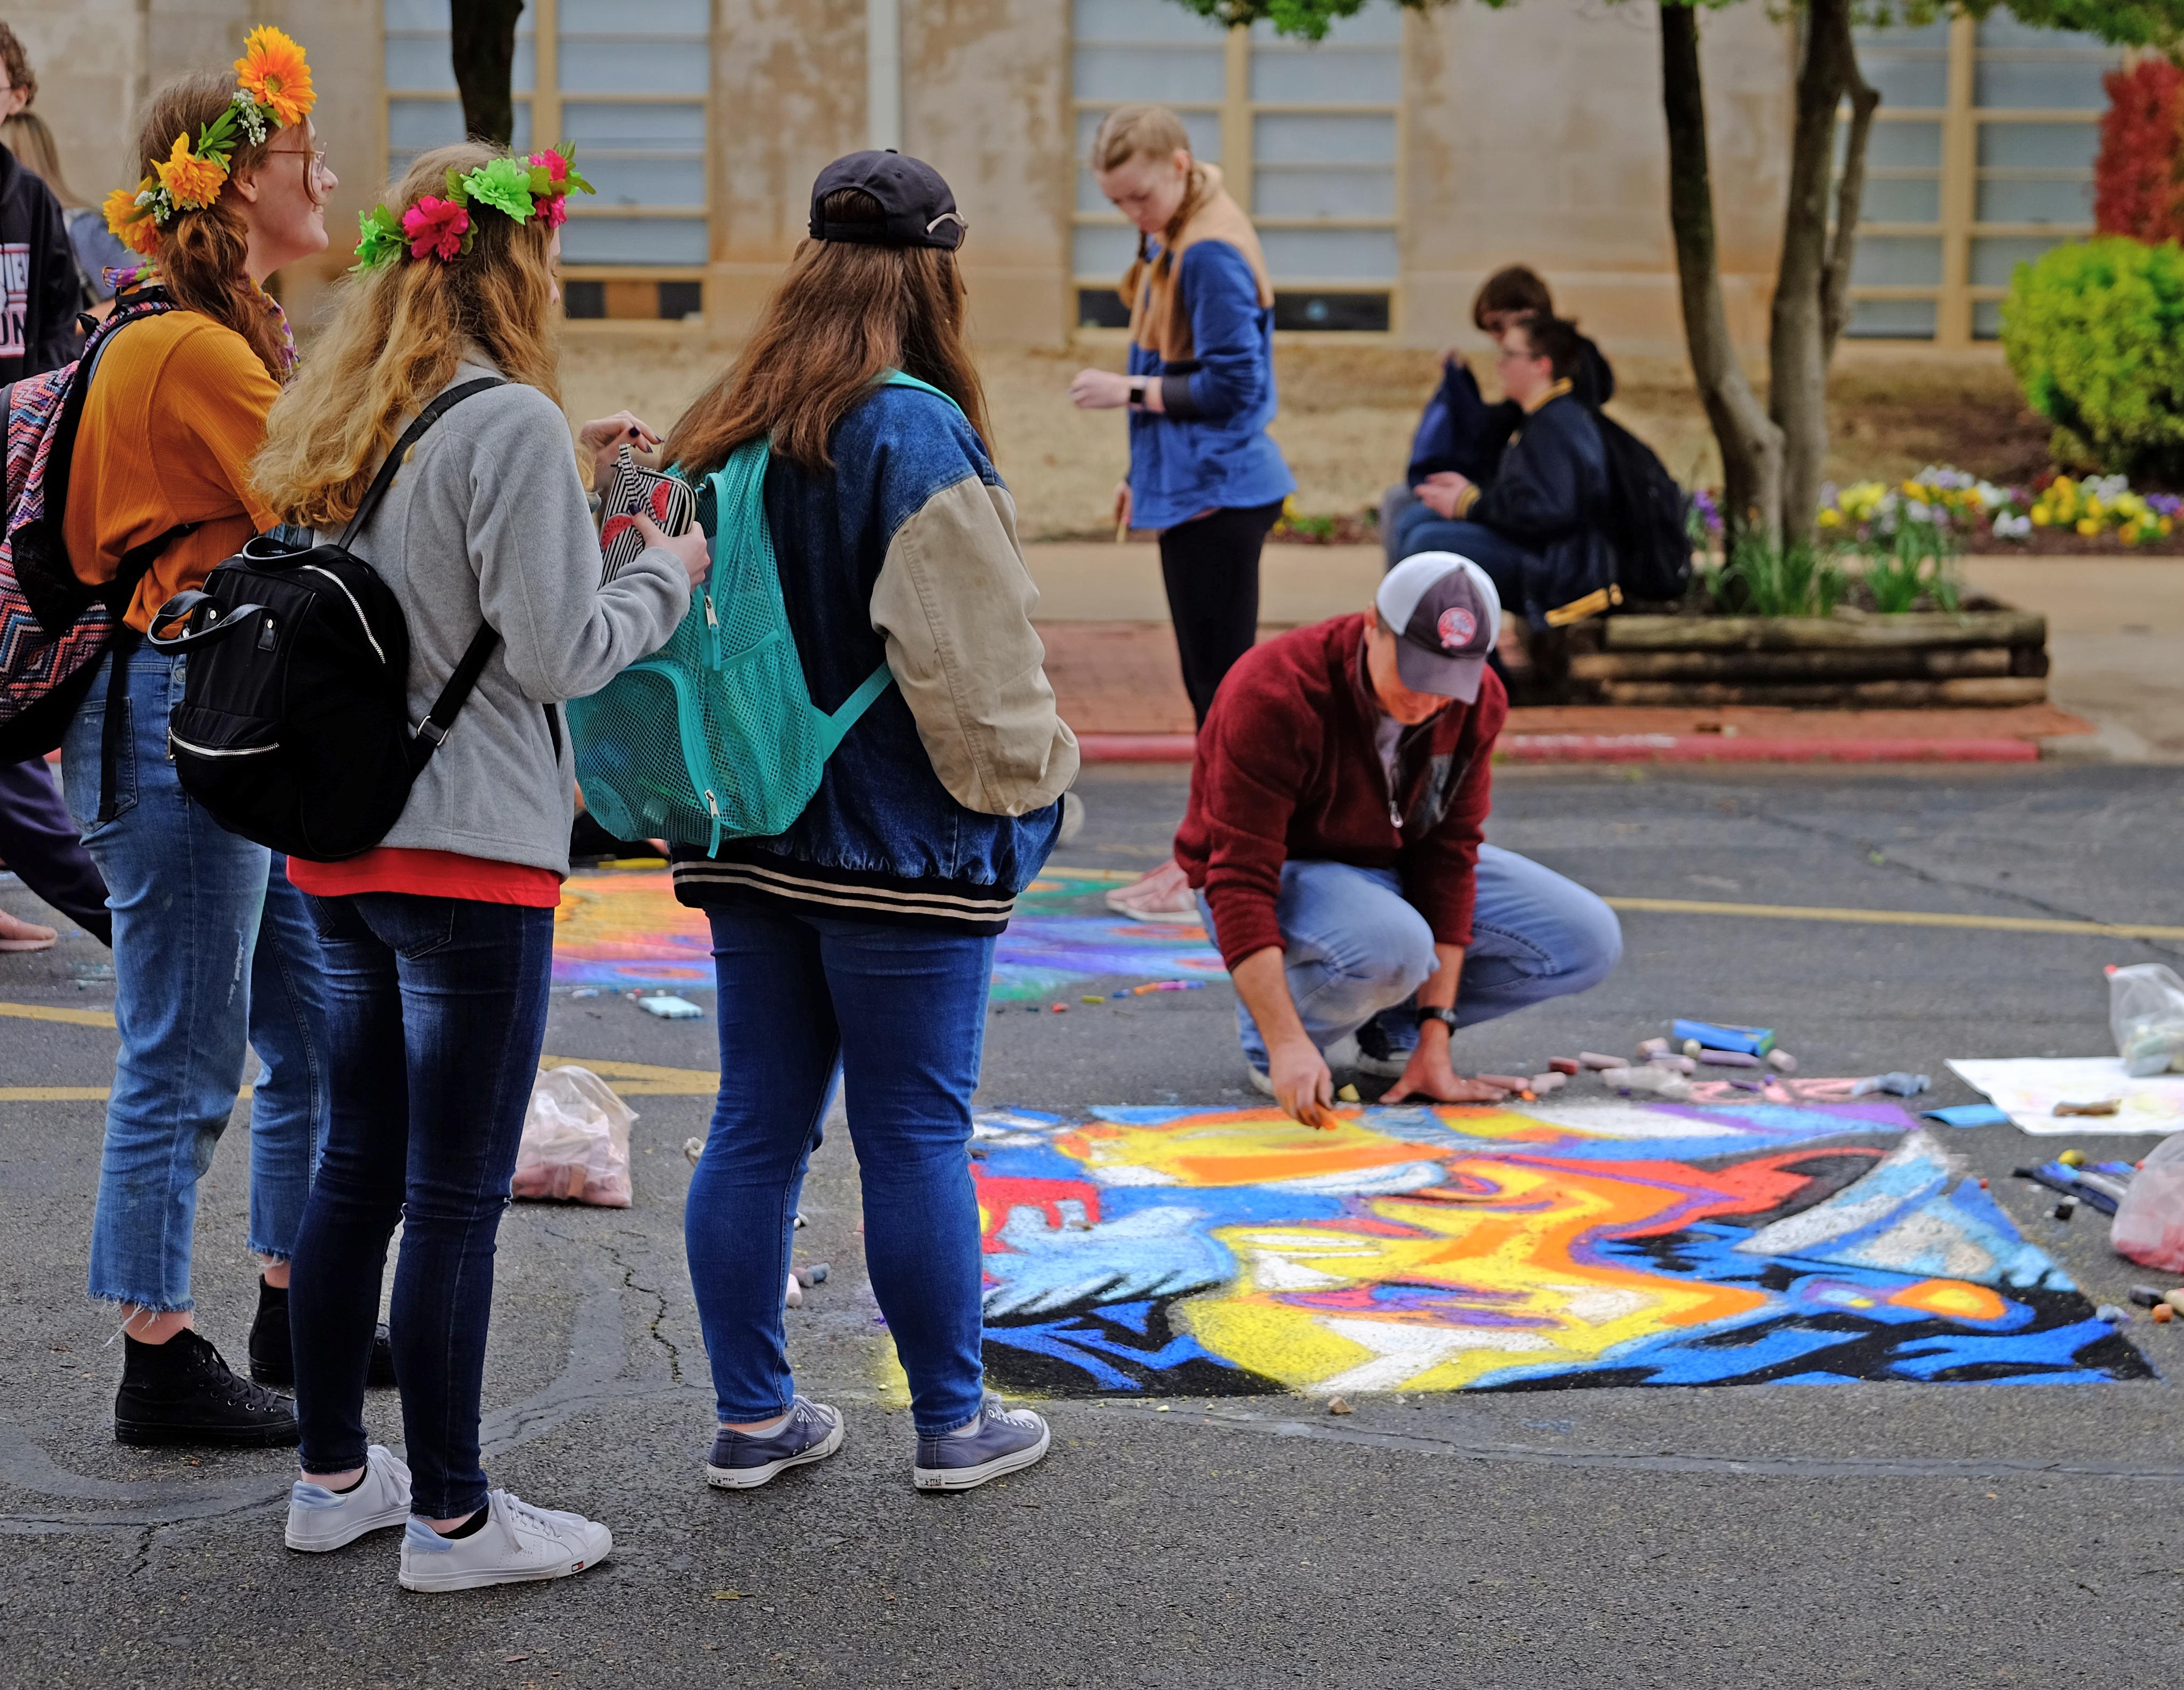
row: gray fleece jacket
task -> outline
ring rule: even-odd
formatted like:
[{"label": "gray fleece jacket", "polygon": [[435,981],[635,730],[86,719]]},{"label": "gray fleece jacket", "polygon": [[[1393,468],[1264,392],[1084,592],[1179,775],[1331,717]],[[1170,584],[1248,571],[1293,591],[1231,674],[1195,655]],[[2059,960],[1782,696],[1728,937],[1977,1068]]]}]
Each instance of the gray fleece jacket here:
[{"label": "gray fleece jacket", "polygon": [[[560,702],[595,692],[623,668],[664,644],[687,611],[690,590],[682,565],[666,550],[649,549],[610,583],[601,586],[602,560],[563,413],[539,390],[514,382],[466,398],[442,417],[415,447],[351,549],[382,575],[400,603],[410,629],[409,711],[412,727],[423,720],[482,622],[490,622],[501,639],[447,739],[420,775],[386,846],[437,850],[566,873],[574,803],[573,760]],[[465,361],[448,386],[501,373],[482,361]]]}]

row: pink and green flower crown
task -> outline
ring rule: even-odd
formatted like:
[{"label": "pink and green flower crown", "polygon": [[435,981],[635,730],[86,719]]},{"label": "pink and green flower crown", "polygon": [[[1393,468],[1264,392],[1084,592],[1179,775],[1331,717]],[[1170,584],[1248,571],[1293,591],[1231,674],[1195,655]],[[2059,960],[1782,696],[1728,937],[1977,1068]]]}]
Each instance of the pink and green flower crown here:
[{"label": "pink and green flower crown", "polygon": [[475,239],[474,208],[492,208],[521,226],[536,215],[549,230],[565,222],[568,192],[593,193],[593,187],[573,167],[574,146],[566,142],[554,148],[530,154],[527,159],[497,158],[462,175],[451,167],[445,175],[446,196],[426,194],[397,216],[382,204],[359,215],[361,238],[355,250],[358,271],[373,271],[406,257],[449,263],[471,251]]}]

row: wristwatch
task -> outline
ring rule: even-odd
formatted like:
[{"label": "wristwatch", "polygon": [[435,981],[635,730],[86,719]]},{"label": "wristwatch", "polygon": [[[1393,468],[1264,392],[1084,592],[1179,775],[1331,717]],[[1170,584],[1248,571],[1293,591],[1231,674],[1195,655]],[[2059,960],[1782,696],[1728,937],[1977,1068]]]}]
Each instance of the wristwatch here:
[{"label": "wristwatch", "polygon": [[1440,1022],[1452,1034],[1457,1028],[1457,1017],[1453,1008],[1439,1007],[1420,1007],[1414,1011],[1414,1022],[1422,1029],[1424,1025],[1429,1021]]},{"label": "wristwatch", "polygon": [[1142,375],[1128,378],[1128,405],[1142,408],[1145,404],[1150,378]]}]

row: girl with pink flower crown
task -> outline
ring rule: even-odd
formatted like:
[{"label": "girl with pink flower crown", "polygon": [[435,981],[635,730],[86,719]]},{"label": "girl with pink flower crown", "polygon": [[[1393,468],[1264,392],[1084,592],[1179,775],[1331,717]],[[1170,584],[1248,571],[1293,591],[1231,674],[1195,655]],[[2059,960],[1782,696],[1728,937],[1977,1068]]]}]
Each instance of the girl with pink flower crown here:
[{"label": "girl with pink flower crown", "polygon": [[[286,1533],[291,1548],[332,1550],[379,1527],[401,1526],[400,1584],[435,1592],[572,1575],[608,1555],[608,1527],[489,1487],[481,1464],[479,1417],[496,1237],[544,1033],[554,927],[573,815],[573,763],[560,708],[666,642],[709,565],[702,535],[671,539],[639,516],[649,548],[608,583],[557,390],[555,269],[566,192],[590,190],[559,151],[515,159],[475,142],[426,153],[364,224],[358,262],[306,368],[274,409],[254,471],[259,492],[283,520],[333,538],[350,522],[382,466],[417,421],[430,419],[383,499],[349,543],[394,591],[410,627],[410,714],[421,720],[482,627],[499,635],[476,687],[382,846],[341,863],[289,862],[324,942],[330,1003],[332,1121],[296,1248],[292,1291],[301,1450]],[[366,1439],[362,1407],[381,1273],[395,1224],[404,1224],[391,1319],[409,1465]],[[602,466],[621,443],[658,438],[626,413],[585,426],[579,441]]]}]

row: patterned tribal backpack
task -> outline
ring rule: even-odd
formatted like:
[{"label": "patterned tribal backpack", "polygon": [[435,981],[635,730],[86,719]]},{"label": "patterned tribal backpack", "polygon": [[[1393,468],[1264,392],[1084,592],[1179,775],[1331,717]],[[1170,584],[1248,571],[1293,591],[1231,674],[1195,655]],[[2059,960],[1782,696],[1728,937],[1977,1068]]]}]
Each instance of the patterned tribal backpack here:
[{"label": "patterned tribal backpack", "polygon": [[5,416],[4,527],[0,527],[0,764],[40,756],[59,744],[142,576],[170,544],[197,525],[181,525],[128,551],[111,586],[93,589],[77,580],[62,537],[70,460],[90,380],[106,344],[126,324],[176,308],[162,290],[150,287],[132,291],[106,321],[94,326],[77,361],[0,388],[0,414]]}]

